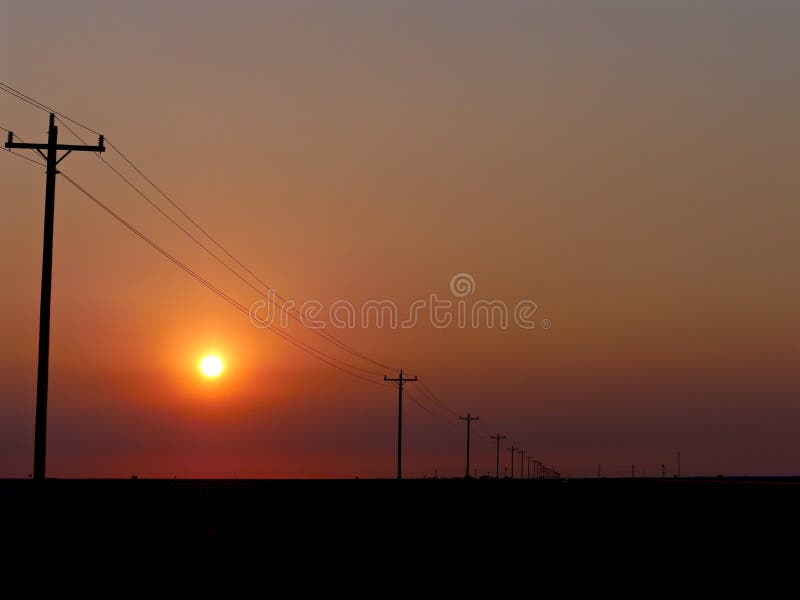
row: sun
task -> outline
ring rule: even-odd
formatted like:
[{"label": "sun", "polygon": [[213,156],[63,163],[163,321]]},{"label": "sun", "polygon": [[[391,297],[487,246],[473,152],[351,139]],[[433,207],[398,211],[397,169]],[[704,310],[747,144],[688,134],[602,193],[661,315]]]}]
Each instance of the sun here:
[{"label": "sun", "polygon": [[212,378],[217,378],[222,372],[224,367],[222,359],[218,356],[214,355],[207,355],[200,361],[200,370],[205,377]]}]

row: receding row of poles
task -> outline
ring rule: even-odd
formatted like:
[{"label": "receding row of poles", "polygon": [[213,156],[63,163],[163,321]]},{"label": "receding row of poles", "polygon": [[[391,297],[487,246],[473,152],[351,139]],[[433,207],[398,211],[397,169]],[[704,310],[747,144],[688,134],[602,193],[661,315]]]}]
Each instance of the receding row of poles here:
[{"label": "receding row of poles", "polygon": [[[518,448],[513,445],[507,449],[511,454],[510,480],[515,478],[514,458],[518,454],[520,455],[519,468],[519,479],[539,479],[544,478],[548,470],[541,461],[531,456],[527,456],[527,463],[524,459],[529,452],[522,448]],[[397,464],[396,479],[402,480],[402,441],[403,407],[403,388],[406,383],[419,381],[417,376],[411,377],[404,376],[404,371],[400,370],[398,377],[392,378],[384,375],[384,381],[397,383],[398,387]],[[457,417],[466,423],[466,451],[465,478],[470,478],[470,464],[471,426],[474,421],[480,421],[480,416],[472,416],[469,411],[466,416]],[[496,441],[496,467],[495,478],[500,479],[500,459],[501,441],[507,437],[498,433],[488,436]],[[554,469],[548,469],[555,478],[561,475]]]}]

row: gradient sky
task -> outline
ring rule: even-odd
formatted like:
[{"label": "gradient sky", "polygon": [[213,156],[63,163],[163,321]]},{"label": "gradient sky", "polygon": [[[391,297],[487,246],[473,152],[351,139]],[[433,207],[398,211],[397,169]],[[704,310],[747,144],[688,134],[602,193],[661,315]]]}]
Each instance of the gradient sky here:
[{"label": "gradient sky", "polygon": [[[482,474],[494,468],[494,446],[486,434],[499,430],[567,475],[628,473],[632,463],[652,474],[682,451],[684,474],[800,472],[800,343],[800,167],[800,4],[793,2],[410,2],[153,2],[0,0],[0,79],[104,133],[157,183],[286,298],[318,301],[392,299],[402,307],[433,292],[446,298],[453,273],[469,272],[478,284],[472,299],[535,300],[550,330],[360,329],[335,333],[370,356],[420,375],[453,410],[482,417],[474,433],[473,464]],[[57,188],[48,467],[51,476],[390,476],[394,471],[397,393],[352,379],[262,331],[121,227],[62,179]],[[42,169],[3,153],[0,157],[0,325],[0,477],[31,473],[44,180]],[[172,227],[92,156],[82,153],[68,157],[63,169],[108,205],[246,305],[256,296]],[[409,401],[406,410],[406,474],[463,473],[464,426],[433,418]],[[27,139],[45,139],[47,115],[0,93],[0,124]],[[228,363],[225,375],[212,384],[197,377],[196,362],[208,349],[220,352]],[[295,329],[309,344],[320,339]]]}]

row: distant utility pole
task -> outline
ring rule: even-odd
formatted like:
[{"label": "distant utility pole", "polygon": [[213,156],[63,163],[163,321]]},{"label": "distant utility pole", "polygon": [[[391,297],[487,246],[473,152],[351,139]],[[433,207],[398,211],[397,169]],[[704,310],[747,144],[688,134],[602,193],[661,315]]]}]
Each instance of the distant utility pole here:
[{"label": "distant utility pole", "polygon": [[511,474],[510,478],[513,479],[514,477],[514,456],[517,449],[512,445],[508,450],[510,451],[511,457]]},{"label": "distant utility pole", "polygon": [[402,480],[402,396],[403,386],[405,382],[416,382],[418,378],[415,376],[412,378],[404,378],[403,374],[403,370],[400,370],[399,377],[395,378],[384,377],[384,381],[394,382],[398,383],[398,430],[397,467],[397,479]]},{"label": "distant utility pole", "polygon": [[635,478],[635,466],[633,463],[631,466],[631,477],[632,479]]},{"label": "distant utility pole", "polygon": [[662,463],[661,467],[662,479],[665,478],[666,474],[666,469],[665,464]]},{"label": "distant utility pole", "polygon": [[535,458],[530,456],[528,457],[527,470],[527,478],[531,480],[531,462],[535,463]]},{"label": "distant utility pole", "polygon": [[500,449],[500,440],[505,439],[506,436],[498,433],[497,434],[488,436],[491,438],[496,440],[496,478],[499,479],[499,471]]},{"label": "distant utility pole", "polygon": [[[104,139],[100,134],[97,146],[58,144],[58,128],[55,124],[55,113],[50,113],[48,137],[47,143],[26,143],[14,142],[13,132],[9,131],[5,148],[10,149],[24,149],[35,150],[46,160],[46,179],[42,271],[41,282],[36,404],[33,478],[44,479],[46,471],[47,412],[51,297],[55,188],[57,165],[73,151],[105,152]],[[56,155],[59,150],[64,151],[60,158]]]},{"label": "distant utility pole", "polygon": [[526,453],[528,452],[523,449],[519,449],[520,457],[520,479],[524,479],[524,473],[525,463],[524,459]]},{"label": "distant utility pole", "polygon": [[679,450],[677,453],[677,473],[679,479],[681,476],[681,454]]},{"label": "distant utility pole", "polygon": [[467,427],[466,450],[466,466],[465,477],[467,480],[470,476],[470,442],[471,422],[481,419],[478,417],[471,417],[471,415],[468,411],[467,417],[463,417],[459,416],[460,420],[466,421]]}]

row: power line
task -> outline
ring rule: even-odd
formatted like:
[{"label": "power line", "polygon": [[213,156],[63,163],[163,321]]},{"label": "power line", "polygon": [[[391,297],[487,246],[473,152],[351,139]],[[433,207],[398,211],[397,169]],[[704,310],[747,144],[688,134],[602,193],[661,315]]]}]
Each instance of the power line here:
[{"label": "power line", "polygon": [[[350,353],[379,367],[392,370],[396,370],[389,366],[374,360],[356,350],[327,331],[308,328],[302,320],[302,313],[291,305],[286,309],[287,299],[280,295],[266,282],[257,275],[237,258],[178,204],[148,177],[124,154],[113,144],[113,143],[108,142],[109,146],[142,177],[182,215],[226,255],[265,288],[263,291],[255,287],[207,248],[199,242],[165,213],[140,190],[133,186],[139,194],[146,198],[148,202],[200,245],[211,255],[239,277],[243,281],[258,292],[266,295],[271,290],[281,303],[278,307],[283,310],[304,327],[311,330],[317,335]],[[380,375],[380,373],[368,370],[371,374]],[[106,163],[110,167],[121,176],[115,169]],[[132,185],[126,178],[126,183]],[[297,315],[293,314],[292,309]]]},{"label": "power line", "polygon": [[[415,405],[436,420],[442,422],[442,416],[438,413],[435,412],[426,406],[413,394],[409,390],[405,390],[405,394],[410,398]],[[449,422],[445,422],[448,424],[454,424]]]},{"label": "power line", "polygon": [[[288,301],[276,292],[274,288],[257,275],[234,255],[206,229],[145,174],[123,153],[109,140],[108,145],[132,168],[143,178],[182,215],[226,255],[265,288],[263,294],[271,290],[281,302],[279,308],[284,309]],[[337,338],[325,330],[311,329],[315,333],[348,352],[379,367],[391,370],[397,370],[390,366],[370,358]],[[305,327],[309,328],[302,322],[302,314],[295,308],[291,306],[286,312]],[[230,267],[209,250],[205,250],[230,269]],[[291,314],[291,310],[295,311],[301,317]],[[141,191],[137,189],[140,194],[147,198]],[[381,373],[371,372],[373,374],[379,375]],[[151,204],[156,205],[148,199]],[[263,292],[257,289],[258,293]]]},{"label": "power line", "polygon": [[[104,159],[98,156],[99,159],[127,184],[143,198],[156,210],[165,218],[178,228],[188,237],[223,266],[252,289],[259,294],[264,293],[224,261],[163,210],[126,177]],[[382,375],[382,373],[360,367],[329,355],[320,350],[314,349],[332,360],[338,360],[349,368],[372,375],[378,376]],[[73,132],[79,140],[82,138]]]},{"label": "power line", "polygon": [[424,404],[421,399],[417,398],[416,395],[411,393],[409,389],[404,389],[404,394],[409,396],[416,405],[425,412],[439,422],[452,427],[458,427],[457,423],[452,419],[449,418],[441,413],[435,411]]},{"label": "power line", "polygon": [[16,152],[12,150],[7,150],[8,153],[42,167],[46,167],[46,163],[41,162],[37,160]]},{"label": "power line", "polygon": [[[264,292],[271,290],[282,303],[279,307],[303,326],[324,339],[357,357],[384,369],[395,370],[397,369],[375,360],[365,355],[327,331],[310,328],[303,322],[301,313],[291,305],[288,311],[285,307],[287,300],[281,296],[277,292],[237,258],[207,230],[154,182],[140,169],[116,146],[106,139],[107,144],[133,169],[206,237],[219,248],[232,260],[266,288]],[[4,91],[9,94],[41,110],[52,112],[60,117],[59,121],[78,139],[83,140],[64,120],[68,121],[91,132],[96,133],[92,128],[53,109],[33,98],[16,89],[4,82],[0,82],[0,91]],[[170,217],[145,194],[106,161],[100,157],[100,160],[120,177],[158,211],[202,247],[212,256],[241,279],[245,281],[243,277],[201,243]],[[380,375],[380,373],[353,366],[358,370],[375,375]],[[295,311],[301,317],[291,314],[291,310]],[[261,295],[261,290],[254,288]]]},{"label": "power line", "polygon": [[421,390],[425,394],[443,410],[451,415],[456,418],[460,415],[453,410],[442,401],[435,395],[425,383],[423,380],[419,380]]},{"label": "power line", "polygon": [[[263,290],[255,286],[199,240],[163,210],[136,186],[115,168],[102,158],[101,161],[107,166],[152,206],[156,210],[178,228],[197,245],[201,248],[246,285],[252,289],[257,293],[266,295],[270,288]],[[330,342],[331,341],[328,337],[324,336],[321,330],[309,328],[301,321],[303,320],[285,309],[286,300],[283,300],[277,307],[303,326],[313,332]],[[348,363],[351,368],[373,375],[379,376],[383,374],[374,370],[364,368]],[[336,343],[334,344],[345,350],[349,350]],[[363,358],[359,354],[355,354],[358,358]]]},{"label": "power line", "polygon": [[101,135],[100,133],[80,122],[75,120],[60,112],[46,105],[16,89],[4,82],[0,81],[0,91],[4,91],[45,112],[52,113],[74,124],[79,126],[96,135]]},{"label": "power line", "polygon": [[[185,272],[238,310],[246,314],[250,314],[248,309],[163,248],[111,209],[62,171],[62,176],[77,189],[129,230]],[[352,376],[382,387],[389,387],[379,382],[360,375],[351,371],[345,366],[339,365],[332,361],[342,362],[341,360],[329,356],[286,333],[270,327],[268,330],[316,358]]]}]

